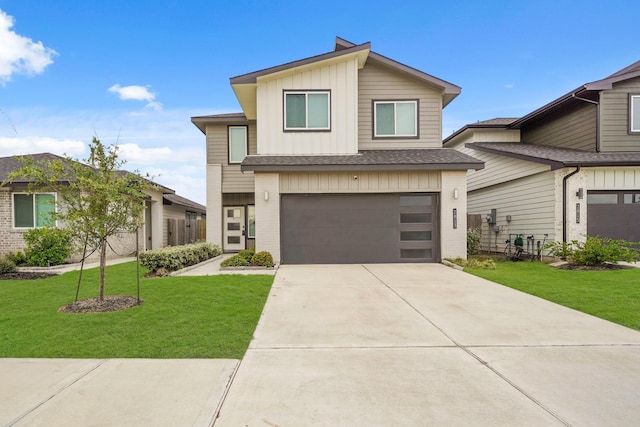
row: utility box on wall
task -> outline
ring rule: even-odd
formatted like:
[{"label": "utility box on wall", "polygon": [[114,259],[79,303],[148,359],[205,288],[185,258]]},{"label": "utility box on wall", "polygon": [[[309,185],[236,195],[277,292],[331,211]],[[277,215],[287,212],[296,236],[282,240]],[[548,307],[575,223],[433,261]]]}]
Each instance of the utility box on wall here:
[{"label": "utility box on wall", "polygon": [[496,224],[497,220],[497,210],[492,208],[490,214],[486,216],[487,223],[492,224]]}]

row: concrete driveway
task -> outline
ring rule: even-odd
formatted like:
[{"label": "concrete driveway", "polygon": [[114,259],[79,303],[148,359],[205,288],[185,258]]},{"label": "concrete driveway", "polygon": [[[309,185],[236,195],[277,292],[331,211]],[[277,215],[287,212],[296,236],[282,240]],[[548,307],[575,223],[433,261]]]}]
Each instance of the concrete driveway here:
[{"label": "concrete driveway", "polygon": [[636,425],[640,419],[640,333],[510,289],[438,264],[420,265],[281,266],[251,346],[236,373],[214,426],[318,426],[519,425]]}]

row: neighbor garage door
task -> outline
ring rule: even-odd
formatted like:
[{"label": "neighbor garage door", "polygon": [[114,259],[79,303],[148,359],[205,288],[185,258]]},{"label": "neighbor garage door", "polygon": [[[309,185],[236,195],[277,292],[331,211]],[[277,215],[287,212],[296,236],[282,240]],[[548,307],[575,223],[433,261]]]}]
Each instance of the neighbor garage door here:
[{"label": "neighbor garage door", "polygon": [[587,232],[589,236],[594,236],[607,237],[615,239],[622,239],[635,242],[640,241],[640,191],[589,191],[587,197]]},{"label": "neighbor garage door", "polygon": [[436,193],[404,194],[286,194],[281,196],[281,242],[282,262],[287,264],[352,263],[439,262],[438,229],[438,199]]}]

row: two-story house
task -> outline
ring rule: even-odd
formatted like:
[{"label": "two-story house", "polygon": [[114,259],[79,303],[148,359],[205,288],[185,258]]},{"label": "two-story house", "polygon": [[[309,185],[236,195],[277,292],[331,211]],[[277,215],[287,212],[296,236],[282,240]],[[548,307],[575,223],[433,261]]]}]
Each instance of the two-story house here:
[{"label": "two-story house", "polygon": [[468,172],[468,212],[489,218],[493,208],[495,215],[484,225],[483,247],[493,250],[501,250],[501,244],[515,234],[532,235],[536,242],[545,239],[559,241],[584,240],[586,235],[640,241],[640,61],[603,79],[584,84],[521,118],[495,119],[467,125],[445,139],[444,146],[456,149],[485,161],[485,170]]},{"label": "two-story house", "polygon": [[356,45],[337,37],[334,51],[231,78],[230,83],[242,109],[242,113],[193,117],[192,122],[206,135],[207,157],[207,241],[222,245],[225,251],[235,251],[250,247],[271,252],[275,260],[284,263],[438,262],[445,257],[466,257],[466,174],[469,169],[482,169],[482,162],[456,150],[442,148],[442,109],[460,93],[459,87],[371,51],[370,43]]}]

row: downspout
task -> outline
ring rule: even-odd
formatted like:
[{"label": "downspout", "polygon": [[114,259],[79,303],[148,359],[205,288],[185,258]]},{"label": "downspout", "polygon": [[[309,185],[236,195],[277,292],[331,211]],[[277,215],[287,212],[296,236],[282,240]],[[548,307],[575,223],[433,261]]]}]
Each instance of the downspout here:
[{"label": "downspout", "polygon": [[596,131],[595,150],[598,154],[601,150],[600,143],[600,102],[591,100],[579,97],[573,92],[572,97],[579,100],[597,105],[596,106]]},{"label": "downspout", "polygon": [[567,182],[569,178],[576,174],[580,171],[580,166],[577,166],[574,171],[566,175],[563,179],[563,242],[567,242]]}]

